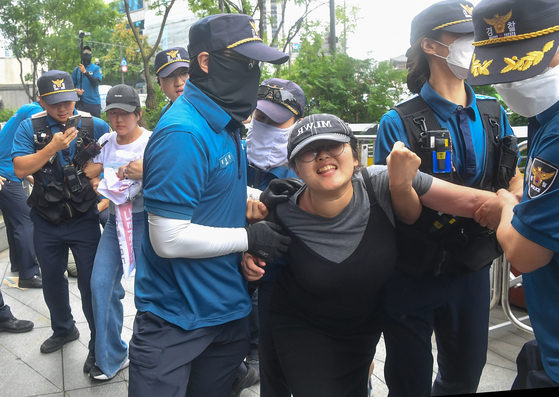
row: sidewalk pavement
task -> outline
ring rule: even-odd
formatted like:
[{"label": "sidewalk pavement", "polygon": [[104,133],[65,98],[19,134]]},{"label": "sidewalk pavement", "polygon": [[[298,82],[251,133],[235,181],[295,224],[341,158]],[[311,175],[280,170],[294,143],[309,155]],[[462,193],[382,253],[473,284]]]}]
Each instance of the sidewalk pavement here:
[{"label": "sidewalk pavement", "polygon": [[[71,303],[73,315],[81,335],[77,341],[67,344],[59,351],[49,354],[40,353],[40,346],[52,333],[50,326],[49,311],[44,301],[41,289],[30,289],[22,290],[8,285],[4,280],[15,280],[17,286],[17,274],[10,271],[8,250],[0,252],[0,274],[2,278],[1,288],[5,301],[11,308],[12,312],[17,318],[34,321],[35,327],[31,332],[23,334],[0,333],[0,397],[24,397],[28,396],[55,397],[126,397],[128,393],[128,369],[120,371],[114,379],[107,381],[95,381],[81,371],[88,352],[87,347],[89,330],[81,308],[80,295],[77,286],[77,278],[69,277]],[[482,377],[478,392],[502,391],[509,390],[516,375],[515,359],[523,344],[534,337],[515,329],[503,331],[499,336],[490,338],[487,362]],[[124,309],[123,340],[128,341],[132,335],[133,320],[136,312],[134,305],[134,277],[122,280],[126,295],[123,301]],[[374,396],[379,397],[386,396],[388,392],[383,376],[385,352],[384,344],[381,338],[375,359],[374,380]],[[492,310],[491,319],[493,325],[507,320],[500,306]],[[244,391],[240,397],[259,397],[259,383]],[[526,313],[519,311],[516,316],[522,316]],[[437,370],[435,362],[433,378]],[[436,347],[432,351],[436,356]]]}]

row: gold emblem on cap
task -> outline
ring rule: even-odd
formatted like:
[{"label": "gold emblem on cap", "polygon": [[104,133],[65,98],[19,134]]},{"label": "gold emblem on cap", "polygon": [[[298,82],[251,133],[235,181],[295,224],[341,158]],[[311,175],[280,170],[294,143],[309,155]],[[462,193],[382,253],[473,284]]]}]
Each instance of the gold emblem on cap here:
[{"label": "gold emblem on cap", "polygon": [[494,27],[497,34],[499,34],[504,33],[505,27],[507,22],[511,19],[512,15],[512,10],[510,10],[506,15],[500,16],[498,15],[500,14],[495,14],[493,18],[490,19],[484,18],[485,22],[489,25]]},{"label": "gold emblem on cap", "polygon": [[532,182],[534,186],[539,187],[543,181],[547,180],[551,178],[555,175],[556,172],[549,173],[547,172],[542,171],[542,167],[538,167],[532,166],[532,174],[534,177],[533,182]]},{"label": "gold emblem on cap", "polygon": [[478,77],[480,75],[489,75],[490,73],[488,69],[488,67],[492,64],[493,60],[485,60],[482,65],[481,61],[476,59],[476,55],[475,52],[472,58],[471,71],[471,72],[474,77]]},{"label": "gold emblem on cap", "polygon": [[258,37],[258,31],[256,26],[254,22],[255,21],[251,21],[249,22],[252,27],[254,31],[254,37]]},{"label": "gold emblem on cap", "polygon": [[64,80],[62,79],[58,79],[60,80],[50,80],[59,88],[60,88]]},{"label": "gold emblem on cap", "polygon": [[466,4],[466,5],[460,3],[461,7],[469,14],[471,15],[473,11],[473,7]]},{"label": "gold emblem on cap", "polygon": [[166,55],[168,55],[172,57],[174,59],[179,51],[180,50],[172,50],[174,51],[167,52]]},{"label": "gold emblem on cap", "polygon": [[511,58],[504,57],[504,60],[507,65],[504,69],[501,70],[501,74],[503,74],[513,70],[522,71],[526,71],[532,66],[539,64],[543,58],[545,53],[551,50],[555,41],[553,40],[547,43],[546,43],[542,50],[543,51],[532,51],[528,53],[523,57],[519,59],[516,55]]}]

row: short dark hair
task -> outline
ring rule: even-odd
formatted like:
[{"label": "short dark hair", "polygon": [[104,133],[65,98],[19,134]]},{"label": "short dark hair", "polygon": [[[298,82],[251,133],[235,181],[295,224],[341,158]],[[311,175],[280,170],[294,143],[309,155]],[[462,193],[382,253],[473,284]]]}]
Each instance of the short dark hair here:
[{"label": "short dark hair", "polygon": [[133,113],[137,116],[139,116],[138,122],[137,122],[140,127],[144,127],[143,116],[143,111],[141,107],[136,107],[136,108]]}]

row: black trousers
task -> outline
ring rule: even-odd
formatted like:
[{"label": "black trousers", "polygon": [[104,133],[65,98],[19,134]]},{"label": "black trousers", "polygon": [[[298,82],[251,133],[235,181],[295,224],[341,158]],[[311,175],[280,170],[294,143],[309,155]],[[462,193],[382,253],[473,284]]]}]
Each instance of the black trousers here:
[{"label": "black trousers", "polygon": [[43,290],[45,301],[49,309],[51,318],[51,326],[55,337],[65,337],[72,332],[74,325],[70,304],[70,296],[68,286],[68,281],[65,275],[67,269],[69,249],[71,249],[75,260],[78,274],[78,287],[81,295],[82,309],[87,320],[91,333],[89,344],[89,350],[94,352],[95,334],[90,283],[93,266],[98,243],[101,235],[97,208],[95,207],[86,213],[74,219],[70,223],[63,222],[56,226],[38,215],[34,209],[31,210],[31,218],[34,224],[34,240],[37,256],[42,268]]},{"label": "black trousers", "polygon": [[5,322],[10,320],[14,317],[11,312],[10,307],[4,303],[3,296],[0,290],[0,322]]},{"label": "black trousers", "polygon": [[332,397],[348,397],[365,396],[367,392],[367,382],[369,370],[381,333],[373,331],[367,332],[338,331],[332,332],[315,326],[303,318],[279,313],[271,310],[270,317],[274,342],[288,387],[294,397],[307,397],[311,396]]},{"label": "black trousers", "polygon": [[187,331],[149,312],[137,312],[134,324],[133,334],[129,347],[130,369],[129,397],[151,397],[155,396],[176,397],[229,397],[234,379],[240,364],[244,359],[249,345],[249,326],[247,317],[220,325]]},{"label": "black trousers", "polygon": [[533,389],[542,388],[559,387],[559,384],[552,380],[547,374],[543,365],[541,357],[541,351],[536,340],[532,340],[524,344],[524,345],[517,358],[517,376],[510,390]]},{"label": "black trousers", "polygon": [[[385,285],[386,314],[383,331],[386,348],[385,378],[389,391],[389,397],[412,397],[475,393],[486,361],[488,341],[489,306],[490,297],[489,266],[482,269],[445,282],[440,281],[432,274],[427,274],[420,278],[398,274],[394,275]],[[433,361],[431,340],[434,331],[438,349],[437,361],[439,370],[435,381],[432,385]]]},{"label": "black trousers", "polygon": [[84,102],[80,100],[77,104],[77,109],[83,111],[90,113],[92,116],[96,117],[100,117],[101,108],[101,104],[92,104]]},{"label": "black trousers", "polygon": [[260,393],[261,397],[290,397],[291,393],[288,387],[276,350],[271,328],[269,308],[274,282],[263,282],[259,284],[258,293],[258,306],[259,328],[259,345],[258,343],[260,366]]},{"label": "black trousers", "polygon": [[0,209],[4,217],[8,242],[10,250],[10,260],[13,265],[19,267],[19,275],[20,279],[27,279],[40,274],[40,270],[35,257],[36,256],[33,241],[33,224],[29,216],[30,209],[26,202],[27,196],[20,182],[6,180],[0,192]]}]

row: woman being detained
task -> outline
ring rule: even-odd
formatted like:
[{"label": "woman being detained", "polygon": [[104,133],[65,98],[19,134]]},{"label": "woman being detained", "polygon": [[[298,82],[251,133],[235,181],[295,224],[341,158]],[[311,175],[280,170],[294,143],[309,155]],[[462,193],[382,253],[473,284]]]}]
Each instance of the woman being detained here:
[{"label": "woman being detained", "polygon": [[[348,125],[334,115],[318,114],[306,117],[293,127],[288,144],[288,156],[291,166],[304,184],[288,201],[277,206],[270,215],[272,221],[280,225],[292,240],[284,257],[289,265],[283,266],[274,286],[270,306],[270,318],[275,348],[289,388],[294,397],[315,395],[336,397],[366,395],[368,373],[381,332],[379,297],[381,288],[394,269],[397,255],[394,217],[411,224],[420,216],[422,204],[438,210],[471,218],[478,207],[495,194],[449,184],[417,171],[421,160],[400,142],[396,143],[386,166],[371,166],[360,170],[357,154],[357,140]],[[266,270],[264,262],[246,253],[242,265],[243,275],[250,281],[260,279]]]}]

